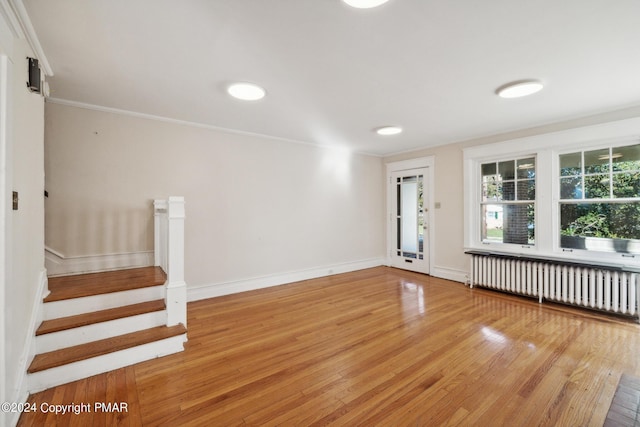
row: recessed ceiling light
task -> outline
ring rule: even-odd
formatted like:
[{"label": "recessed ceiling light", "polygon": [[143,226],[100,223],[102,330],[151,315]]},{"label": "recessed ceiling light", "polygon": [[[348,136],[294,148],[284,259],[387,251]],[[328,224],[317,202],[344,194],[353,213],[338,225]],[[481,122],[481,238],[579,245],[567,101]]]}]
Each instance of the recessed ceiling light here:
[{"label": "recessed ceiling light", "polygon": [[375,129],[375,131],[377,134],[385,136],[394,135],[401,133],[403,130],[401,127],[397,126],[386,126]]},{"label": "recessed ceiling light", "polygon": [[543,84],[539,81],[535,80],[523,80],[509,83],[497,89],[496,92],[500,97],[505,98],[514,98],[526,96],[533,94],[539,91],[543,88]]},{"label": "recessed ceiling light", "polygon": [[389,0],[343,0],[343,2],[355,8],[362,8],[360,9],[373,8],[379,6],[387,2]]},{"label": "recessed ceiling light", "polygon": [[266,94],[265,89],[255,84],[243,82],[238,82],[240,83],[235,83],[228,86],[227,91],[233,97],[241,100],[252,101],[258,100],[263,98]]}]

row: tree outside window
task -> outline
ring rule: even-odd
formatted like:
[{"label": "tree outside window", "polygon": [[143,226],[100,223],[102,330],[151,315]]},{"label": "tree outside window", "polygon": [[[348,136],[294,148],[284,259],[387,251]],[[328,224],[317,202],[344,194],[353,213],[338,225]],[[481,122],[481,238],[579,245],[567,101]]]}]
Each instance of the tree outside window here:
[{"label": "tree outside window", "polygon": [[564,154],[560,156],[560,247],[565,248],[595,250],[609,252],[640,253],[640,144],[626,146],[614,147]]}]

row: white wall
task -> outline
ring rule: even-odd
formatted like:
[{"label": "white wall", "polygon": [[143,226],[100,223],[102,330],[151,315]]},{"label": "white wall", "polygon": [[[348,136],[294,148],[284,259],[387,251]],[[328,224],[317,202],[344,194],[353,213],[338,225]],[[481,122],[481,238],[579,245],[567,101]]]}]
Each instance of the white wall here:
[{"label": "white wall", "polygon": [[178,195],[186,198],[186,281],[190,287],[225,283],[368,260],[381,260],[384,255],[385,237],[384,221],[383,166],[380,158],[273,139],[226,132],[48,102],[46,106],[46,187],[50,195],[46,203],[46,245],[67,258],[152,250],[152,199]]},{"label": "white wall", "polygon": [[487,144],[538,135],[634,117],[640,117],[640,106],[626,109],[562,122],[451,144],[389,156],[384,159],[385,164],[391,162],[411,159],[428,156],[435,156],[435,188],[434,201],[440,204],[440,208],[435,210],[435,221],[437,225],[434,235],[435,260],[431,270],[449,271],[448,276],[453,277],[467,274],[469,267],[468,257],[464,253],[464,215],[463,148]]},{"label": "white wall", "polygon": [[433,211],[435,227],[431,227],[431,233],[429,237],[433,240],[433,262],[430,268],[432,274],[453,279],[459,276],[462,282],[467,269],[466,260],[462,251],[462,243],[464,238],[462,217],[463,201],[462,150],[458,144],[453,144],[384,158],[385,163],[430,156],[434,156],[434,194],[430,195],[435,205],[439,207]]},{"label": "white wall", "polygon": [[[3,363],[2,376],[2,401],[19,402],[26,398],[24,380],[26,365],[30,360],[32,349],[30,345],[44,278],[44,204],[43,200],[44,178],[44,150],[43,143],[44,121],[44,101],[40,95],[29,93],[25,84],[28,74],[26,56],[34,56],[24,39],[17,38],[14,31],[8,30],[9,24],[0,15],[0,26],[3,34],[0,46],[0,55],[4,55],[7,62],[7,89],[2,95],[7,99],[2,113],[7,118],[1,131],[3,140],[0,156],[2,160],[0,175],[2,183],[3,255],[1,292],[3,339],[2,355],[0,359]],[[14,423],[16,414],[0,413],[0,425]],[[19,210],[13,211],[10,201],[12,191],[19,191]]]}]

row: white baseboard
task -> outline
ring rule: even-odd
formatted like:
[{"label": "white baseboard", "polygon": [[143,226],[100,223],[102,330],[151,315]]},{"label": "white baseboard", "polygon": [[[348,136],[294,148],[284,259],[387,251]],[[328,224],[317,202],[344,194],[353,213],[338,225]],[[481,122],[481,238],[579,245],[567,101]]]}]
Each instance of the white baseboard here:
[{"label": "white baseboard", "polygon": [[[31,312],[25,345],[22,355],[19,361],[20,366],[16,370],[22,373],[14,390],[17,390],[17,395],[10,399],[11,402],[26,402],[29,395],[27,371],[28,366],[36,355],[36,347],[35,334],[38,327],[43,319],[43,298],[49,293],[48,288],[47,272],[46,269],[40,272],[38,282],[37,289]],[[13,420],[17,424],[17,419]]]},{"label": "white baseboard", "polygon": [[309,269],[295,271],[259,277],[227,282],[217,283],[192,287],[189,287],[187,291],[187,298],[188,302],[259,289],[280,285],[288,283],[354,271],[385,265],[385,258],[374,258],[365,260],[331,265]]},{"label": "white baseboard", "polygon": [[468,283],[468,272],[463,270],[459,270],[446,267],[441,267],[435,266],[431,268],[431,275],[436,277],[458,282],[463,283]]},{"label": "white baseboard", "polygon": [[124,367],[163,356],[184,351],[184,344],[188,337],[184,334],[176,336],[107,354],[69,364],[28,375],[29,390],[34,393],[59,385]]},{"label": "white baseboard", "polygon": [[154,265],[154,252],[150,251],[113,254],[81,256],[68,257],[50,248],[45,247],[45,267],[50,277],[55,276],[114,270],[128,268],[142,267]]}]

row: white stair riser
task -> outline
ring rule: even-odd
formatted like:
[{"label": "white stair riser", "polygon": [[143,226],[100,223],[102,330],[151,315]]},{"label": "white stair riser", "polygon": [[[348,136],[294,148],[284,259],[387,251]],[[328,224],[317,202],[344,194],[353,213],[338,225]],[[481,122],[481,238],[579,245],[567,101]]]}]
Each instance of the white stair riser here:
[{"label": "white stair riser", "polygon": [[62,331],[41,335],[36,337],[36,349],[37,353],[43,353],[116,336],[164,325],[166,324],[167,314],[164,310],[112,320],[84,326]]},{"label": "white stair riser", "polygon": [[44,320],[48,320],[82,314],[150,301],[165,298],[165,291],[164,286],[154,286],[152,287],[142,288],[131,290],[59,301],[49,302],[43,304]]},{"label": "white stair riser", "polygon": [[186,334],[181,335],[100,356],[39,372],[27,375],[28,389],[32,394],[52,387],[92,376],[159,357],[184,351],[184,343],[187,339]]}]

